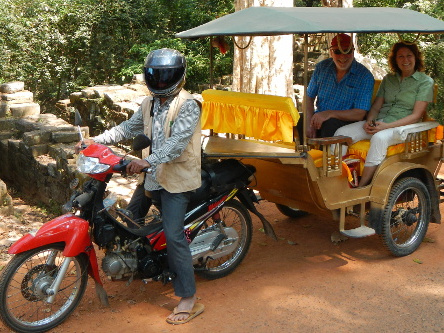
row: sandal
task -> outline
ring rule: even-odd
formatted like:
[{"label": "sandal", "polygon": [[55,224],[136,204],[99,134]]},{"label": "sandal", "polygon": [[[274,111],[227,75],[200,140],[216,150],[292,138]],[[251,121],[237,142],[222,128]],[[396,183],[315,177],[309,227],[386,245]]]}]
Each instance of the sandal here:
[{"label": "sandal", "polygon": [[203,304],[199,303],[195,303],[192,310],[190,311],[179,311],[176,306],[173,311],[174,316],[175,315],[180,314],[188,314],[188,317],[182,320],[177,320],[177,321],[167,318],[166,321],[170,324],[176,325],[183,324],[188,322],[203,312],[205,308]]}]

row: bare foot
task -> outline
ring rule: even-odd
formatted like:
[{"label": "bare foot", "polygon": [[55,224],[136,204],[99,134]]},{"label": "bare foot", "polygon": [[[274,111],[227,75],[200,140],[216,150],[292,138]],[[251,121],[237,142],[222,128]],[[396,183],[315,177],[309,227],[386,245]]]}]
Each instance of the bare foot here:
[{"label": "bare foot", "polygon": [[196,299],[195,295],[190,297],[182,298],[181,299],[176,308],[176,313],[178,314],[171,313],[167,318],[172,321],[181,321],[186,320],[189,316],[188,312],[189,313],[193,309]]}]

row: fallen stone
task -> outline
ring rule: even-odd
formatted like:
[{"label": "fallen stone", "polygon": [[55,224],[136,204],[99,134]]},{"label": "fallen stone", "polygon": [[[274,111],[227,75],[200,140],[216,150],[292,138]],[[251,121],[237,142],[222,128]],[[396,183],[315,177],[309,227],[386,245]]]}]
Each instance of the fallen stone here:
[{"label": "fallen stone", "polygon": [[13,81],[15,82],[10,82],[0,85],[0,92],[5,93],[9,93],[7,94],[13,93],[24,90],[24,82],[20,81]]},{"label": "fallen stone", "polygon": [[21,103],[17,104],[11,104],[10,109],[12,116],[16,118],[22,118],[26,116],[32,115],[36,115],[40,114],[40,105],[36,103]]},{"label": "fallen stone", "polygon": [[53,132],[52,135],[52,141],[56,143],[66,143],[79,141],[79,133],[76,131],[61,131],[59,132]]},{"label": "fallen stone", "polygon": [[2,96],[2,100],[10,102],[19,103],[29,103],[33,102],[34,98],[33,93],[29,91],[21,91],[16,93],[4,94]]},{"label": "fallen stone", "polygon": [[23,141],[27,146],[31,146],[39,144],[49,143],[51,139],[51,132],[47,131],[37,130],[35,131],[27,132],[23,134]]}]

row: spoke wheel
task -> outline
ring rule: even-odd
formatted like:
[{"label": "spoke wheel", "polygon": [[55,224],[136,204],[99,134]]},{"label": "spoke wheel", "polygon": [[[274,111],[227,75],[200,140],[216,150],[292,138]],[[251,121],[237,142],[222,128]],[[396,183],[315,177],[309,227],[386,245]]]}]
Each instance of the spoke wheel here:
[{"label": "spoke wheel", "polygon": [[73,258],[62,281],[58,292],[53,302],[48,304],[48,295],[47,291],[58,275],[61,265],[66,258],[62,255],[63,245],[53,244],[24,252],[15,256],[4,269],[0,278],[0,318],[5,325],[18,332],[43,332],[55,327],[64,321],[80,302],[87,284],[87,257],[83,254]]},{"label": "spoke wheel", "polygon": [[425,185],[418,178],[408,177],[396,182],[392,188],[390,193],[388,202],[383,212],[382,229],[382,238],[385,246],[394,256],[405,256],[414,252],[420,245],[427,231],[431,213],[430,195]]},{"label": "spoke wheel", "polygon": [[295,218],[299,218],[308,215],[308,212],[295,208],[279,204],[276,204],[277,209],[284,215],[288,217]]},{"label": "spoke wheel", "polygon": [[230,273],[242,262],[248,251],[251,242],[252,234],[252,223],[250,214],[242,204],[236,200],[231,200],[224,205],[217,215],[221,219],[209,218],[206,222],[208,228],[212,228],[217,224],[222,224],[223,227],[233,228],[236,231],[238,239],[238,243],[235,249],[229,254],[220,258],[207,260],[204,267],[199,267],[196,273],[208,279],[214,279],[226,276]]}]

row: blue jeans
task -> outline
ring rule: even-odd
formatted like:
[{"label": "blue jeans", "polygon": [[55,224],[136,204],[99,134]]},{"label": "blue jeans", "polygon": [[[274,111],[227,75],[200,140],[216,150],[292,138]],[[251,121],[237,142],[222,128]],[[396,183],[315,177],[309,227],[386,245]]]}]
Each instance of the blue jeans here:
[{"label": "blue jeans", "polygon": [[134,192],[126,209],[132,212],[134,221],[145,217],[147,214],[151,206],[151,199],[145,195],[145,190],[143,184],[137,186]]},{"label": "blue jeans", "polygon": [[173,286],[175,291],[175,295],[179,297],[190,297],[194,295],[196,291],[194,272],[191,253],[188,242],[185,237],[184,228],[184,218],[186,213],[186,209],[191,197],[192,192],[176,193],[171,193],[163,189],[150,192],[154,201],[161,201],[163,226],[167,243],[167,249],[169,268],[170,271],[176,274],[176,278],[173,281]]}]

